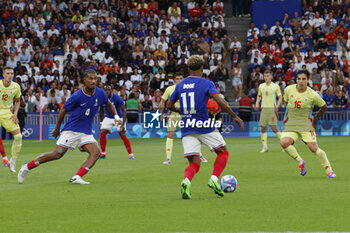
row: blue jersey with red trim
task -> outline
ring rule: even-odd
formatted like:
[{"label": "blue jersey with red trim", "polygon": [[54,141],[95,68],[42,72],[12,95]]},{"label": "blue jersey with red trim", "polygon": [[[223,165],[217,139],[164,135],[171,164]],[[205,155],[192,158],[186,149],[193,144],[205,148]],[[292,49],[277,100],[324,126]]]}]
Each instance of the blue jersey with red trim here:
[{"label": "blue jersey with red trim", "polygon": [[[121,108],[124,104],[124,102],[120,96],[116,94],[113,93],[111,98],[110,101],[115,107],[116,110],[120,118],[123,118],[123,113],[121,109]],[[106,105],[104,105],[104,116],[110,118],[114,118],[114,115],[111,114],[108,109]]]},{"label": "blue jersey with red trim", "polygon": [[211,132],[215,130],[215,126],[212,124],[204,124],[204,122],[210,120],[208,112],[207,104],[209,97],[215,94],[219,93],[216,88],[213,82],[200,77],[189,76],[178,84],[169,99],[175,103],[178,99],[180,102],[180,109],[182,117],[183,126],[179,125],[182,131],[182,136],[189,134],[206,134]]},{"label": "blue jersey with red trim", "polygon": [[84,93],[82,88],[79,90],[70,97],[64,105],[63,108],[67,110],[67,112],[71,112],[71,115],[61,131],[70,131],[79,132],[87,134],[92,134],[92,127],[93,119],[100,106],[107,103],[109,100],[104,90],[100,88],[96,87],[94,93],[90,96]]}]

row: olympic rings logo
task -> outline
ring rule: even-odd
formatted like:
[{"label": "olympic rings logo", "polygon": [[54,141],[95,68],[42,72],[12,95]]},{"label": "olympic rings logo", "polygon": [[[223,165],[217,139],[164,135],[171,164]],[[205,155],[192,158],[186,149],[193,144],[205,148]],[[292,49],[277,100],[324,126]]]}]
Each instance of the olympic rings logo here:
[{"label": "olympic rings logo", "polygon": [[234,126],[232,125],[223,125],[222,128],[222,133],[228,134],[229,133],[233,131],[234,130]]},{"label": "olympic rings logo", "polygon": [[31,128],[23,128],[22,133],[22,135],[25,137],[29,137],[32,133],[33,135],[33,129]]}]

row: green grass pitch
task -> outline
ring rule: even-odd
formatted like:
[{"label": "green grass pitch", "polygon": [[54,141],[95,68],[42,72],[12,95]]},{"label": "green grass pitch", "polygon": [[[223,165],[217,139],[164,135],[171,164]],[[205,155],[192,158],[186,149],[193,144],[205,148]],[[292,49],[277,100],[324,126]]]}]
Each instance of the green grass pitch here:
[{"label": "green grass pitch", "polygon": [[[309,231],[350,231],[350,197],[349,193],[350,187],[350,145],[348,137],[318,137],[319,145],[326,152],[337,175],[336,179],[327,179],[324,171],[319,162],[303,143],[296,143],[297,149],[306,162],[307,173],[306,177],[301,177],[297,168],[297,163],[281,150],[276,138],[270,136],[268,140],[270,152],[259,154],[261,147],[259,138],[225,138],[230,154],[229,161],[223,175],[232,174],[238,179],[238,187],[236,192],[227,194],[222,198],[217,196],[206,185],[212,171],[215,155],[206,148],[201,150],[209,162],[202,164],[199,172],[192,181],[192,200],[181,200],[180,185],[187,162],[183,157],[181,139],[174,139],[173,165],[162,165],[165,158],[165,139],[130,139],[136,159],[130,161],[121,139],[107,140],[107,159],[99,161],[84,179],[91,182],[91,185],[71,185],[67,182],[76,172],[87,155],[76,150],[70,151],[60,160],[44,164],[30,172],[22,185],[17,184],[17,174],[11,174],[8,168],[0,167],[0,184],[2,221],[0,232],[194,232]],[[28,161],[40,154],[52,150],[55,144],[54,140],[41,142],[33,141],[24,141],[22,151],[17,163],[17,171],[23,162]],[[8,153],[11,147],[11,141],[5,141],[5,148]]]}]

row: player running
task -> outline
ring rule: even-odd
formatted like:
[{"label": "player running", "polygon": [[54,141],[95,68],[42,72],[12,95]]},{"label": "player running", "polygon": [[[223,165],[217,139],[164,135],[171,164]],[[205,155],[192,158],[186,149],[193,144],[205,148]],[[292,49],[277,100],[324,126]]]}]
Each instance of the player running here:
[{"label": "player running", "polygon": [[[326,154],[323,150],[318,147],[315,128],[312,125],[326,112],[327,106],[324,100],[317,93],[307,86],[311,74],[306,70],[299,70],[297,73],[297,84],[291,85],[285,89],[284,100],[286,103],[287,109],[284,122],[285,124],[285,129],[282,134],[280,141],[281,145],[288,154],[299,163],[300,174],[303,176],[307,173],[304,160],[300,156],[293,145],[296,141],[299,135],[301,136],[304,143],[309,147],[310,151],[314,153],[325,169],[328,178],[334,178],[337,176],[333,171]],[[313,119],[311,117],[311,109],[314,104],[321,108]]]},{"label": "player running", "polygon": [[[260,102],[262,99],[262,111],[261,111],[259,124],[261,127],[261,140],[263,147],[260,153],[268,152],[267,139],[267,135],[266,131],[267,127],[267,124],[269,124],[272,130],[280,140],[281,134],[277,127],[278,117],[278,110],[282,104],[282,99],[280,87],[276,84],[272,82],[273,75],[272,77],[271,71],[267,70],[264,73],[264,77],[265,83],[259,85],[258,95],[256,102],[255,110],[258,111]],[[278,97],[278,101],[276,106],[276,96]]]},{"label": "player running", "polygon": [[[16,159],[20,152],[22,145],[22,136],[19,125],[19,121],[17,117],[18,112],[20,105],[21,90],[19,84],[12,81],[14,76],[14,69],[10,67],[3,67],[3,77],[4,79],[0,81],[0,93],[1,97],[0,102],[0,124],[9,132],[14,136],[14,140],[12,146],[11,155],[11,159],[8,161],[2,142],[1,143],[1,148],[3,159],[3,166],[9,166],[11,172],[16,172],[15,168],[16,166]],[[13,99],[15,100],[15,104],[13,105]],[[13,107],[13,114],[11,108]]]},{"label": "player running", "polygon": [[[115,107],[119,117],[123,119],[123,123],[117,127],[118,132],[120,136],[124,143],[126,149],[129,154],[129,159],[134,159],[130,142],[125,133],[126,116],[125,103],[119,95],[112,93],[112,89],[110,85],[105,85],[104,89],[110,101]],[[101,158],[106,158],[106,149],[107,139],[106,137],[109,132],[110,134],[112,129],[115,124],[114,120],[114,116],[108,111],[107,105],[103,105],[105,106],[101,106],[99,114],[100,114],[101,128],[100,126],[101,131],[100,138],[100,146],[102,151],[100,157]]]},{"label": "player running", "polygon": [[84,74],[84,87],[71,96],[64,105],[59,114],[55,129],[51,132],[54,137],[59,136],[61,124],[67,112],[71,112],[71,115],[63,128],[55,148],[53,152],[44,153],[30,162],[23,165],[18,175],[18,183],[23,183],[26,176],[30,170],[44,163],[62,158],[69,148],[73,150],[77,146],[82,152],[85,151],[89,153],[88,158],[83,163],[78,172],[70,179],[69,183],[74,184],[91,184],[81,179],[93,166],[98,159],[101,153],[96,141],[92,134],[92,128],[93,118],[101,105],[106,104],[108,109],[114,116],[115,121],[120,125],[121,121],[113,105],[109,100],[105,92],[96,86],[97,78],[96,72],[93,70],[87,70]]},{"label": "player running", "polygon": [[[168,124],[167,132],[168,134],[166,142],[166,160],[162,163],[165,164],[171,164],[172,151],[173,147],[173,143],[174,133],[179,126],[178,125],[179,121],[181,120],[181,116],[179,113],[175,112],[169,111]],[[174,82],[175,80],[175,85],[169,86],[165,91],[162,97],[160,105],[161,121],[162,122],[163,122],[164,114],[163,114],[165,106],[165,103],[169,98],[174,91],[177,84],[183,80],[184,76],[182,73],[176,73],[175,75]],[[200,158],[202,162],[207,162],[207,160],[201,155],[200,154]],[[175,102],[175,106],[179,108],[180,106],[179,102]]]},{"label": "player running", "polygon": [[[225,167],[228,159],[229,153],[226,148],[224,140],[220,133],[216,130],[214,125],[206,125],[205,122],[211,121],[208,116],[207,104],[209,96],[212,96],[222,109],[229,113],[233,117],[235,122],[239,125],[241,129],[244,129],[243,121],[234,113],[223,98],[221,98],[213,82],[202,78],[204,61],[199,55],[193,55],[188,60],[188,64],[190,76],[177,85],[167,104],[167,108],[172,111],[181,112],[184,125],[182,128],[182,139],[184,150],[184,156],[189,160],[189,165],[185,170],[184,175],[184,179],[181,184],[182,188],[181,191],[183,200],[191,198],[191,181],[200,168],[200,160],[199,155],[202,142],[206,144],[211,150],[217,152],[217,157],[214,166],[213,172],[208,182],[208,186],[213,189],[216,194],[220,196],[225,196],[219,185],[218,179]],[[180,100],[180,108],[174,106],[177,100]]]}]

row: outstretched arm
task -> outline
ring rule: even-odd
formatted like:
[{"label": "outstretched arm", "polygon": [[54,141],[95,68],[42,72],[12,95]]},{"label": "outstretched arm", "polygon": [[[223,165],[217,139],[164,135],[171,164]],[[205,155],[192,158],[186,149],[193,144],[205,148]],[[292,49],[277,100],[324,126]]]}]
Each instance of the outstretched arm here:
[{"label": "outstretched arm", "polygon": [[213,97],[214,99],[218,104],[221,108],[222,109],[228,113],[232,116],[234,120],[238,125],[241,129],[242,130],[244,130],[244,124],[242,120],[235,114],[229,106],[227,102],[218,94],[214,94]]},{"label": "outstretched arm", "polygon": [[55,129],[51,133],[54,138],[55,136],[55,138],[59,136],[60,132],[60,128],[66,114],[67,110],[64,108],[62,108],[59,113]]}]

